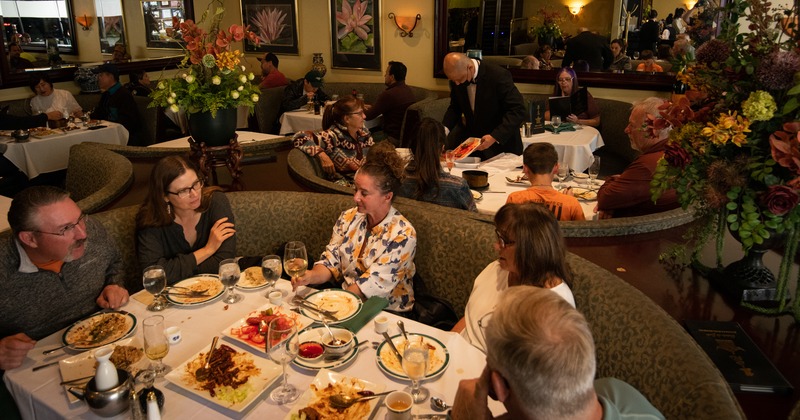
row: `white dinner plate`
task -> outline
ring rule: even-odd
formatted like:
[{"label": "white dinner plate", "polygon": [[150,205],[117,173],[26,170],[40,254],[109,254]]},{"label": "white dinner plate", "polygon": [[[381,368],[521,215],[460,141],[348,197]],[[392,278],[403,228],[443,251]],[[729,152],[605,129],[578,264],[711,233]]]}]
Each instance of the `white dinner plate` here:
[{"label": "white dinner plate", "polygon": [[[96,362],[93,351],[88,351],[60,360],[59,363],[59,369],[61,376],[61,381],[70,381],[95,375]],[[112,344],[106,345],[114,348],[121,346],[133,346],[142,349],[142,356],[138,361],[131,365],[130,371],[135,373],[149,367],[150,361],[144,354],[142,344],[136,336],[120,340]],[[80,401],[77,397],[68,392],[69,387],[75,387],[81,388],[91,379],[87,379],[64,385],[63,387],[70,403],[74,403]]]},{"label": "white dinner plate", "polygon": [[[136,330],[137,320],[135,316],[127,312],[121,312],[114,311],[98,313],[74,323],[66,329],[62,336],[61,343],[67,345],[74,350],[83,351],[100,347],[120,340],[132,334]],[[95,335],[106,337],[98,342],[90,344],[81,344],[81,342],[92,340]]]},{"label": "white dinner plate", "polygon": [[[324,389],[329,385],[339,386],[359,390],[367,390],[376,393],[384,392],[385,384],[377,384],[361,379],[349,377],[326,369],[321,369],[310,385],[319,389]],[[323,403],[327,401],[326,395],[320,398],[311,386],[300,397],[289,412],[284,418],[284,420],[291,420],[293,415],[298,413],[302,409],[314,403],[319,400]],[[367,401],[368,407],[363,416],[356,416],[344,411],[345,418],[354,420],[371,418],[372,414],[378,405],[381,398],[376,398]],[[359,409],[359,407],[352,407],[347,410]]]},{"label": "white dinner plate", "polygon": [[[355,360],[358,350],[359,341],[353,334],[353,347],[339,359],[331,362],[325,362],[326,352],[316,360],[310,360],[304,359],[298,356],[294,359],[292,363],[299,367],[310,370],[333,369],[347,365]],[[323,334],[327,333],[324,327],[309,327],[298,334],[299,343],[310,341],[322,342],[321,337]]]},{"label": "white dinner plate", "polygon": [[307,317],[289,310],[283,307],[267,304],[251,312],[222,331],[222,334],[235,342],[245,345],[257,352],[265,352],[264,335],[259,334],[258,327],[247,323],[247,319],[251,317],[257,317],[264,311],[273,310],[273,314],[286,315],[298,322],[298,330],[301,330],[313,323],[313,320]]},{"label": "white dinner plate", "polygon": [[[445,345],[434,337],[422,334],[409,334],[410,339],[414,341],[414,337],[423,337],[424,342],[430,346],[428,368],[424,379],[429,379],[437,377],[443,373],[447,368],[449,364],[450,355]],[[396,379],[405,380],[409,380],[393,351],[385,340],[378,347],[376,351],[376,360],[379,368],[388,375]],[[391,337],[393,342],[402,355],[407,340],[400,334]]]},{"label": "white dinner plate", "polygon": [[267,287],[267,282],[263,275],[261,266],[253,266],[255,267],[250,267],[242,271],[240,278],[235,287],[238,289],[245,291],[258,290]]},{"label": "white dinner plate", "polygon": [[[305,297],[305,300],[317,305],[321,309],[334,312],[334,316],[339,320],[335,321],[329,321],[328,324],[337,324],[348,320],[354,317],[360,312],[362,305],[361,299],[353,293],[345,290],[337,289],[326,289],[311,294]],[[317,313],[304,308],[300,306],[302,313],[315,321],[321,321],[321,317]]]},{"label": "white dinner plate", "polygon": [[[203,274],[198,276],[192,277],[181,281],[171,286],[180,287],[196,290],[208,289],[207,296],[195,298],[182,296],[176,296],[165,293],[166,299],[171,304],[182,307],[193,307],[203,305],[217,300],[221,298],[225,292],[225,288],[216,274]],[[180,293],[182,289],[176,289],[176,293]]]},{"label": "white dinner plate", "polygon": [[252,362],[260,373],[249,377],[247,382],[238,388],[235,392],[245,392],[244,398],[240,401],[233,403],[222,399],[219,394],[212,397],[208,391],[199,387],[194,379],[194,370],[186,367],[193,361],[204,356],[208,349],[203,347],[203,350],[194,355],[179,366],[172,369],[164,378],[182,389],[198,396],[205,400],[236,412],[242,412],[264,392],[274,381],[280,377],[282,370],[280,366],[270,360],[255,355],[245,350],[235,349],[243,358]]},{"label": "white dinner plate", "polygon": [[597,192],[595,191],[583,188],[572,188],[572,192],[574,197],[580,200],[585,201],[592,201],[597,200]]}]

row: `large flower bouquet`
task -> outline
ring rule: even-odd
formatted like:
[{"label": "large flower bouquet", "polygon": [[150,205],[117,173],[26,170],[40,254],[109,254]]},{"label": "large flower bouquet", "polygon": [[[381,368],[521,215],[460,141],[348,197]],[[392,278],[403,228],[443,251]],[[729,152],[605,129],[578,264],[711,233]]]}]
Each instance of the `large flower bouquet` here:
[{"label": "large flower bouquet", "polygon": [[[158,82],[157,87],[150,95],[153,100],[152,106],[170,107],[175,113],[182,107],[187,113],[210,112],[216,116],[216,110],[248,105],[252,113],[253,106],[259,99],[260,89],[251,82],[255,75],[246,72],[246,67],[242,64],[244,56],[239,50],[231,50],[232,42],[240,42],[246,38],[257,45],[260,39],[246,27],[234,24],[226,30],[219,29],[225,11],[221,0],[214,0],[197,23],[191,20],[186,20],[180,23],[180,32],[174,36],[184,41],[185,55],[178,72],[174,78],[163,79]],[[198,25],[210,17],[210,24],[207,32]]]},{"label": "large flower bouquet", "polygon": [[530,34],[541,41],[549,37],[556,39],[560,38],[562,34],[560,27],[560,24],[564,23],[564,18],[556,11],[549,12],[546,8],[541,8],[535,16],[530,18],[533,24]]},{"label": "large flower bouquet", "polygon": [[[705,232],[716,233],[719,252],[726,227],[738,238],[746,251],[776,236],[786,236],[786,249],[778,280],[778,295],[783,297],[776,312],[784,311],[787,278],[800,240],[800,115],[800,52],[796,38],[782,33],[779,27],[780,18],[787,16],[772,9],[768,0],[732,0],[727,6],[716,11],[724,14],[720,36],[707,41],[696,50],[696,61],[676,76],[689,87],[685,97],[664,104],[660,117],[652,118],[644,129],[671,127],[670,138],[651,185],[654,200],[666,189],[675,188],[682,207],[692,206],[708,218],[709,228]],[[738,21],[742,16],[747,18],[749,32],[740,33]],[[800,305],[794,304],[795,317],[800,319]]]}]

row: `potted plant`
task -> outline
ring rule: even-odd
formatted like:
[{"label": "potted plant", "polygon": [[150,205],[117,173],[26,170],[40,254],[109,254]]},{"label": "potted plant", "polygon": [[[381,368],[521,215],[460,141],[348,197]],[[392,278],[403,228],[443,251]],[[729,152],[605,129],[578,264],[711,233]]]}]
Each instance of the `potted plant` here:
[{"label": "potted plant", "polygon": [[556,11],[549,12],[546,8],[540,8],[537,15],[530,18],[533,23],[533,25],[530,31],[531,36],[535,36],[537,38],[539,45],[547,45],[554,46],[556,39],[561,38],[561,30],[559,25],[564,23],[564,18]]}]

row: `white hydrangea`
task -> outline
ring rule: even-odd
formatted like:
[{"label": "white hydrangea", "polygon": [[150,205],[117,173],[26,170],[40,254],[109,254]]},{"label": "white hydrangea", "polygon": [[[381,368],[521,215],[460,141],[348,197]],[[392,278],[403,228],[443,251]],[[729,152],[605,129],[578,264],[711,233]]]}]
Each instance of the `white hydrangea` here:
[{"label": "white hydrangea", "polygon": [[238,91],[232,91],[231,93],[231,97],[234,99],[238,99],[240,95]]},{"label": "white hydrangea", "polygon": [[190,74],[185,77],[185,81],[190,84],[194,82],[195,81],[195,77],[192,75]]},{"label": "white hydrangea", "polygon": [[220,85],[222,81],[220,77],[215,75],[215,76],[212,77],[212,84],[216,85]]},{"label": "white hydrangea", "polygon": [[254,102],[258,102],[259,99],[259,95],[258,94],[254,94],[251,96],[251,100]]}]

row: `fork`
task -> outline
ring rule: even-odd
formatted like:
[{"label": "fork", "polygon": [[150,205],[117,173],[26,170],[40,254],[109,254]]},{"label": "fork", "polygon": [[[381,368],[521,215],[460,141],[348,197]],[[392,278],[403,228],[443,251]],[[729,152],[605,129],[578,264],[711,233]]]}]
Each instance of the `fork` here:
[{"label": "fork", "polygon": [[190,293],[205,294],[210,289],[196,290],[185,287],[179,286],[171,286],[166,288],[168,289],[166,290],[175,289],[183,289],[189,291],[187,292],[178,292],[181,293]]}]

